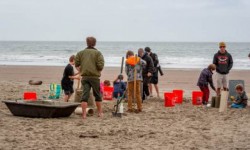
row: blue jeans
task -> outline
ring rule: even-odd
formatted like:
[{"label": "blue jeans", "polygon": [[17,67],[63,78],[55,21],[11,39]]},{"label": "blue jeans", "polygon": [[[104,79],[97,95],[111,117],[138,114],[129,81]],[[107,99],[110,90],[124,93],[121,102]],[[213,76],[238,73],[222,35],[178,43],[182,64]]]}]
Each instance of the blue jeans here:
[{"label": "blue jeans", "polygon": [[242,104],[237,104],[233,103],[231,106],[231,108],[244,108],[246,107]]}]

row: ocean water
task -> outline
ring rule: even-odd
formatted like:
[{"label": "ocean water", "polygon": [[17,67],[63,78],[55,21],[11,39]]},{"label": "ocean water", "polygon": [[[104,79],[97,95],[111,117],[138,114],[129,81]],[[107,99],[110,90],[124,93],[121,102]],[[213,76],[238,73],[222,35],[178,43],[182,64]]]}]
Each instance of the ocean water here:
[{"label": "ocean water", "polygon": [[[218,47],[217,43],[196,43],[188,42],[190,43],[180,42],[98,42],[96,48],[100,50],[103,54],[105,59],[105,66],[114,67],[120,67],[121,59],[125,54],[127,50],[132,50],[136,53],[138,48],[143,48],[147,46],[151,47],[152,51],[158,55],[162,68],[201,68],[205,67],[209,64],[212,63],[213,55],[218,51]],[[29,65],[52,66],[65,66],[68,62],[68,58],[73,54],[75,54],[86,47],[85,42],[78,42],[66,41],[56,42],[34,41],[29,41],[25,42],[21,41],[0,41],[0,65]],[[250,43],[227,43],[227,50],[232,54],[234,61],[234,65],[233,69],[239,69],[250,70],[250,59],[247,57],[250,52]]]}]

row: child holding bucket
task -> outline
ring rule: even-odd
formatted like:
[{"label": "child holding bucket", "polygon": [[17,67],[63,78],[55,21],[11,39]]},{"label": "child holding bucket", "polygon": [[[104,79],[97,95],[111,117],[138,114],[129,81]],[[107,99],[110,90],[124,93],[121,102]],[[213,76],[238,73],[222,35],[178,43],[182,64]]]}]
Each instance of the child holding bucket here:
[{"label": "child holding bucket", "polygon": [[231,104],[231,108],[245,108],[247,105],[248,98],[245,91],[244,90],[243,86],[240,84],[238,84],[235,88],[237,95],[237,96],[232,105]]},{"label": "child holding bucket", "polygon": [[214,64],[210,64],[207,68],[203,69],[199,77],[197,85],[203,93],[202,102],[205,105],[207,105],[209,98],[210,93],[208,85],[210,84],[211,88],[215,91],[215,87],[214,86],[212,77],[213,73],[214,70],[215,72],[216,66]]},{"label": "child holding bucket", "polygon": [[[128,77],[128,112],[134,112],[138,113],[142,111],[142,104],[141,91],[142,73],[142,65],[145,62],[138,57],[133,55],[135,54],[131,51],[128,51],[126,55],[127,60],[126,61],[126,68],[125,66],[126,73]],[[132,104],[133,98],[136,99],[137,106],[137,110],[134,111],[133,105]]]},{"label": "child holding bucket", "polygon": [[65,95],[64,96],[64,101],[67,102],[68,102],[71,96],[74,92],[73,86],[74,82],[74,79],[78,79],[79,81],[80,77],[79,77],[77,72],[75,75],[74,71],[74,68],[73,67],[75,64],[75,55],[72,55],[69,59],[69,64],[65,67],[62,80],[61,81],[61,85]]}]

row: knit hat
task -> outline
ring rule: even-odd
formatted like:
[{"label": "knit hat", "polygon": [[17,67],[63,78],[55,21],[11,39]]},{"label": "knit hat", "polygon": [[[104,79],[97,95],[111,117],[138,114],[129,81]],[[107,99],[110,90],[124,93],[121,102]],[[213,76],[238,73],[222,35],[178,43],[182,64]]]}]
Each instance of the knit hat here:
[{"label": "knit hat", "polygon": [[145,51],[147,52],[151,52],[151,51],[150,47],[145,47]]},{"label": "knit hat", "polygon": [[223,47],[222,46],[226,47],[226,43],[224,42],[220,42],[219,45],[219,47]]}]

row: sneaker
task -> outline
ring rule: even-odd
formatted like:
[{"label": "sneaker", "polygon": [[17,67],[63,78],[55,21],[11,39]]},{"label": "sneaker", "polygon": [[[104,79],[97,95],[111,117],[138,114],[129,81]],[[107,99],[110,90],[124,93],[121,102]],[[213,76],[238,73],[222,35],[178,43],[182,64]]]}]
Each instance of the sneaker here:
[{"label": "sneaker", "polygon": [[126,111],[130,113],[134,112],[133,109],[129,109]]},{"label": "sneaker", "polygon": [[137,109],[136,108],[135,113],[139,113],[143,111],[141,109]]}]

